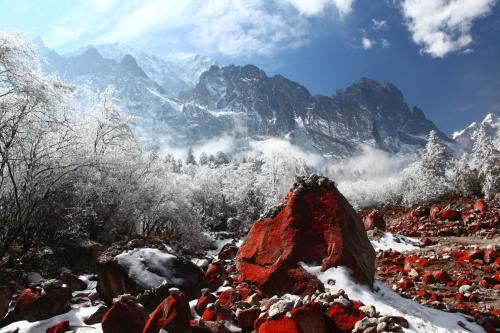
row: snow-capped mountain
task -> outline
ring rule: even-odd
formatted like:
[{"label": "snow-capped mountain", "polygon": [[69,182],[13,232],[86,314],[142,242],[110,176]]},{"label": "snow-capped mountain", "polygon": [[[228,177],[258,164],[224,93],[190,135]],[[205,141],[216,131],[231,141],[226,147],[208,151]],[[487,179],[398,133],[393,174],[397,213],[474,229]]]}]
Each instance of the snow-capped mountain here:
[{"label": "snow-capped mountain", "polygon": [[215,61],[209,57],[195,54],[183,53],[175,53],[169,54],[163,57],[137,50],[129,46],[118,43],[104,44],[92,45],[81,48],[74,52],[69,53],[64,56],[77,56],[92,48],[96,49],[104,58],[113,60],[120,62],[125,55],[131,55],[148,76],[165,90],[171,96],[176,97],[182,92],[193,88],[196,84],[201,74],[207,70],[213,65],[218,65]]},{"label": "snow-capped mountain", "polygon": [[500,118],[496,115],[490,112],[483,120],[481,123],[474,122],[464,129],[453,133],[452,138],[456,141],[467,151],[471,151],[473,147],[475,137],[480,128],[484,127],[487,135],[492,138],[492,142],[496,142],[498,144],[499,140],[500,126]]},{"label": "snow-capped mountain", "polygon": [[[331,96],[312,96],[306,88],[280,75],[268,77],[265,72],[253,65],[221,67],[206,57],[181,54],[173,54],[164,58],[133,49],[120,44],[106,44],[81,49],[70,54],[60,55],[46,48],[41,48],[46,61],[45,70],[59,74],[66,80],[77,83],[97,92],[110,85],[114,86],[122,108],[133,118],[132,123],[135,133],[148,148],[158,149],[164,145],[176,148],[198,145],[206,141],[223,136],[232,136],[243,148],[251,141],[273,137],[284,138],[301,147],[334,157],[350,155],[367,145],[395,153],[412,153],[424,146],[429,132],[434,129],[449,146],[457,144],[438,130],[419,108],[410,109],[400,91],[390,83],[382,83],[364,78],[344,90],[338,91]],[[187,88],[178,98],[172,96]]]},{"label": "snow-capped mountain", "polygon": [[331,96],[312,96],[306,88],[280,75],[269,77],[257,67],[249,65],[243,67],[231,65],[226,67],[213,66],[200,77],[200,81],[185,104],[185,108],[205,110],[215,117],[227,118],[233,122],[233,135],[250,136],[269,136],[288,137],[296,144],[314,147],[325,155],[338,156],[348,155],[365,144],[392,152],[412,152],[425,145],[428,133],[432,130],[436,130],[444,141],[451,145],[455,143],[444,134],[440,132],[432,122],[426,119],[422,111],[416,107],[411,110],[405,102],[402,93],[390,83],[381,83],[364,78],[343,91],[338,91]]}]

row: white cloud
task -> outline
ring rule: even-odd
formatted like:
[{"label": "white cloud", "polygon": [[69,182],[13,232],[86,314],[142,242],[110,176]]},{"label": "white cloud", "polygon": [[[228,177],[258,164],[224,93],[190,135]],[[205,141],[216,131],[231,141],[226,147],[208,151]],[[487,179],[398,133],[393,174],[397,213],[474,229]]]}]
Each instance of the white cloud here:
[{"label": "white cloud", "polygon": [[376,43],[375,41],[368,38],[369,37],[363,36],[365,37],[362,37],[361,43],[362,48],[366,50],[372,48]]},{"label": "white cloud", "polygon": [[340,16],[344,16],[350,13],[352,9],[352,5],[355,0],[284,0],[291,4],[303,15],[308,16],[312,16],[322,14],[327,8],[331,7],[335,8]]},{"label": "white cloud", "polygon": [[386,21],[384,20],[378,20],[375,18],[373,18],[372,21],[373,29],[376,30],[383,30],[387,29],[388,26]]},{"label": "white cloud", "polygon": [[391,43],[387,40],[383,38],[381,40],[381,44],[382,48],[387,48],[391,46]]},{"label": "white cloud", "polygon": [[[273,2],[266,0],[194,0],[172,1],[158,0],[126,1],[108,0],[104,1],[92,0],[99,5],[86,4],[81,6],[64,22],[57,22],[58,31],[54,31],[48,43],[52,47],[57,47],[76,39],[83,40],[88,43],[122,42],[129,43],[144,43],[148,41],[165,41],[173,45],[179,45],[185,48],[177,51],[193,51],[207,54],[216,53],[232,57],[240,57],[256,55],[267,55],[283,49],[299,47],[309,42],[312,17],[321,15],[330,11],[337,12],[333,17],[343,17],[351,12],[353,0],[277,0]],[[85,12],[86,20],[81,20],[81,14]]]},{"label": "white cloud", "polygon": [[473,21],[478,18],[488,15],[497,0],[402,0],[401,7],[406,20],[407,26],[412,35],[413,41],[422,46],[421,52],[429,54],[433,57],[443,57],[450,53],[466,49],[473,41],[471,32]]}]

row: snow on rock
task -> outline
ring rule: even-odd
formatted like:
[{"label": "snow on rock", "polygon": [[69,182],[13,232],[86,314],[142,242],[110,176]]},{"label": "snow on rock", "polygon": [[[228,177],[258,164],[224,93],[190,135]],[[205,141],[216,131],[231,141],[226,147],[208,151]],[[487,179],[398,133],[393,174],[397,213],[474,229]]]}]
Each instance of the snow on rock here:
[{"label": "snow on rock", "polygon": [[413,238],[391,233],[384,233],[383,236],[376,240],[371,240],[371,243],[375,251],[387,250],[391,249],[400,252],[410,251],[415,250],[419,248],[419,241]]},{"label": "snow on rock", "polygon": [[142,248],[125,252],[115,257],[120,266],[126,269],[130,277],[136,281],[141,286],[146,289],[154,288],[160,286],[166,278],[172,276],[172,283],[182,283],[182,280],[174,276],[171,267],[176,258],[176,256],[157,249],[146,248]]},{"label": "snow on rock", "polygon": [[[468,322],[467,318],[464,314],[446,312],[425,307],[409,299],[403,298],[383,283],[378,281],[375,282],[373,291],[367,287],[359,284],[354,283],[349,269],[342,267],[333,267],[321,273],[321,266],[311,266],[301,263],[300,265],[311,274],[317,276],[318,279],[323,282],[326,288],[334,292],[343,289],[351,299],[357,299],[365,304],[374,305],[379,312],[383,315],[393,315],[405,317],[410,322],[410,327],[404,332],[425,333],[465,333],[467,332],[482,333],[486,332],[480,326],[475,323]],[[327,283],[332,280],[336,281],[334,285]]]},{"label": "snow on rock", "polygon": [[79,326],[78,331],[80,333],[102,333],[101,325],[97,324],[88,326],[84,324],[84,320],[95,312],[100,307],[98,306],[85,307],[73,309],[66,313],[44,320],[35,322],[21,321],[15,322],[0,329],[0,333],[9,333],[13,332],[17,329],[19,329],[18,333],[26,333],[45,332],[47,328],[57,324],[65,320],[69,320],[70,326]]},{"label": "snow on rock", "polygon": [[176,287],[187,293],[189,300],[199,296],[201,288],[206,287],[206,281],[200,268],[188,260],[174,255],[162,249],[146,247],[141,247],[116,254],[112,247],[102,254],[97,263],[98,281],[97,290],[101,298],[110,304],[115,297],[124,294],[138,295],[143,294],[141,301],[149,310],[154,308],[167,296],[167,292],[170,287]]}]

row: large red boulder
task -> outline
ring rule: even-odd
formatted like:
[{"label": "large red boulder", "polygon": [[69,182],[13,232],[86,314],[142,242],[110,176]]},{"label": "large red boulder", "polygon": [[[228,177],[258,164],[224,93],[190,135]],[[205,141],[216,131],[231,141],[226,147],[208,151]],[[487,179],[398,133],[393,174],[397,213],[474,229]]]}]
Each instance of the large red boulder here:
[{"label": "large red boulder", "polygon": [[328,179],[314,175],[308,178],[300,178],[291,191],[287,193],[283,199],[263,217],[254,223],[246,239],[239,250],[236,259],[241,279],[259,286],[265,294],[307,293],[321,284],[301,268],[297,263],[321,264],[323,270],[337,266],[346,266],[351,269],[356,280],[371,286],[374,278],[375,252],[368,238],[363,224],[352,207],[337,189]]},{"label": "large red boulder", "polygon": [[107,311],[102,320],[102,327],[103,333],[141,333],[144,326],[145,325],[149,315],[147,311],[141,304],[126,300],[120,300],[115,302],[111,308]]},{"label": "large red boulder", "polygon": [[191,316],[189,304],[184,294],[171,289],[171,294],[163,302],[159,304],[155,311],[151,315],[142,332],[145,333],[158,333],[161,328],[168,332],[191,333]]}]

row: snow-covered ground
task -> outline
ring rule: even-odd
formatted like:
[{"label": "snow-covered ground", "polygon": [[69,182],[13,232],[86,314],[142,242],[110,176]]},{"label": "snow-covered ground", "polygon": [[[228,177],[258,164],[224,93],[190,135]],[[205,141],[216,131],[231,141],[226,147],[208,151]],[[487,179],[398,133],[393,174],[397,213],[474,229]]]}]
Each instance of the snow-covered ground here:
[{"label": "snow-covered ground", "polygon": [[394,234],[386,232],[379,240],[372,240],[371,243],[375,251],[386,250],[391,249],[400,252],[410,251],[418,249],[419,241],[416,239],[397,234]]},{"label": "snow-covered ground", "polygon": [[[344,267],[331,268],[321,273],[321,266],[309,266],[301,264],[304,269],[316,276],[324,283],[327,290],[336,291],[340,289],[345,290],[350,299],[359,300],[368,305],[373,305],[383,315],[392,315],[403,316],[410,322],[410,328],[405,330],[405,332],[421,333],[482,333],[486,332],[480,326],[475,323],[468,322],[466,316],[458,313],[450,313],[425,307],[409,299],[405,299],[395,292],[382,282],[376,281],[374,285],[374,290],[370,290],[368,287],[354,283],[349,270]],[[327,283],[333,279],[336,283],[332,286]],[[466,328],[460,326],[459,322],[463,323]]]}]

